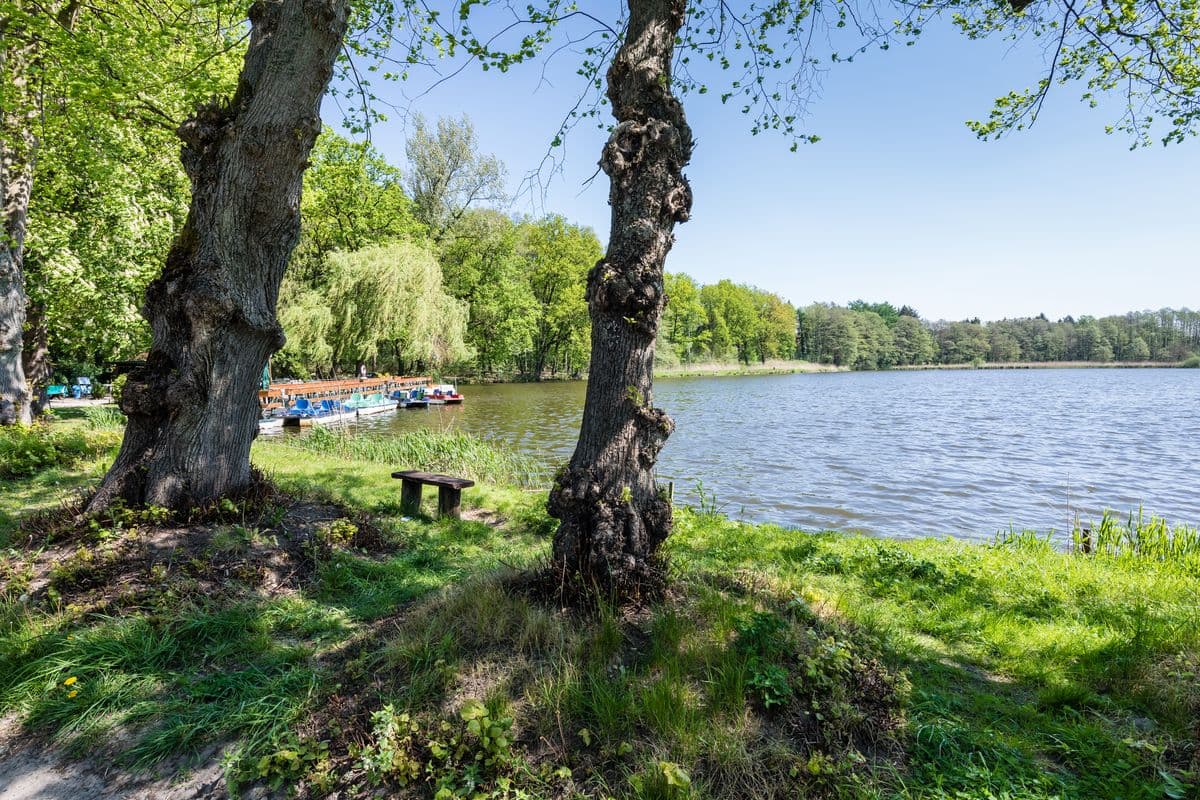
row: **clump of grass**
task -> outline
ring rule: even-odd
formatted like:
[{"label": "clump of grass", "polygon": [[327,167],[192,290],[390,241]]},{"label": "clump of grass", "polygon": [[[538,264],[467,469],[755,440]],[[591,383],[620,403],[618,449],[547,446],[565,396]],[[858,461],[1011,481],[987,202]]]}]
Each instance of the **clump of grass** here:
[{"label": "clump of grass", "polygon": [[1172,528],[1164,518],[1151,515],[1148,519],[1140,508],[1135,516],[1131,511],[1124,523],[1112,512],[1105,510],[1098,525],[1083,525],[1076,523],[1072,538],[1076,550],[1112,556],[1148,559],[1192,567],[1200,567],[1200,529],[1179,525]]},{"label": "clump of grass", "polygon": [[449,473],[487,482],[521,486],[535,486],[545,481],[545,467],[534,458],[505,449],[482,438],[461,432],[413,431],[385,438],[361,436],[348,432],[315,427],[309,435],[297,438],[294,446],[317,453],[353,460],[387,464],[399,469],[423,469]]},{"label": "clump of grass", "polygon": [[84,409],[84,416],[87,427],[94,430],[105,429],[123,428],[128,420],[116,405],[105,405],[103,406],[89,406]]}]

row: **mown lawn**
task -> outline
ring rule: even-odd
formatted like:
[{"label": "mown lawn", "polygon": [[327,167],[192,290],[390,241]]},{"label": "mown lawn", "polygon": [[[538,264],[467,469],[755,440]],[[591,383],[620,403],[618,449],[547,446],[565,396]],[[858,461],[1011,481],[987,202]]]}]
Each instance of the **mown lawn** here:
[{"label": "mown lawn", "polygon": [[[568,611],[546,603],[527,570],[544,562],[553,530],[538,489],[504,488],[502,475],[463,494],[468,513],[462,522],[402,518],[393,469],[405,466],[300,450],[277,438],[255,444],[254,462],[289,496],[229,505],[181,529],[200,542],[175,560],[149,559],[159,522],[134,512],[114,515],[64,542],[16,530],[15,521],[94,481],[105,465],[104,456],[6,481],[0,508],[0,714],[17,714],[28,729],[84,751],[121,729],[119,761],[137,767],[220,743],[234,784],[267,778],[307,796],[588,797],[1190,798],[1200,796],[1200,580],[1195,567],[1134,558],[1072,556],[1025,535],[988,547],[936,540],[898,542],[746,524],[681,508],[668,549],[671,581],[667,594],[639,609]],[[39,547],[67,554],[38,590]],[[275,548],[290,550],[283,563],[269,563]]]}]

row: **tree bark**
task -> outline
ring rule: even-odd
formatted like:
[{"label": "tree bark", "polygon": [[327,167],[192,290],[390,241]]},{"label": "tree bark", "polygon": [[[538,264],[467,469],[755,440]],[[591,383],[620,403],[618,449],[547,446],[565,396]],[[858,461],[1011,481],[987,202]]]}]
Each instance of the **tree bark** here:
[{"label": "tree bark", "polygon": [[26,320],[22,358],[23,369],[30,394],[31,415],[36,418],[47,412],[49,405],[47,390],[52,371],[49,355],[49,336],[43,303],[30,301],[27,307]]},{"label": "tree bark", "polygon": [[625,39],[607,73],[608,94],[617,124],[603,150],[600,165],[610,179],[611,230],[606,256],[589,272],[587,294],[591,322],[592,357],[580,437],[572,459],[558,477],[550,496],[550,513],[561,521],[554,540],[553,559],[565,578],[581,577],[584,587],[627,598],[658,578],[655,552],[672,529],[671,503],[657,488],[654,476],[655,459],[675,425],[665,412],[652,406],[652,375],[656,334],[666,300],[663,281],[664,262],[673,242],[673,226],[688,219],[693,195],[683,173],[694,144],[681,104],[671,93],[671,63],[676,35],[684,22],[685,0],[628,0],[630,13]]},{"label": "tree bark", "polygon": [[143,311],[153,335],[146,366],[130,373],[120,403],[129,419],[121,449],[88,510],[99,511],[119,497],[131,503],[184,508],[244,490],[251,482],[249,452],[259,414],[256,393],[264,363],[285,341],[275,312],[281,278],[298,236],[301,178],[321,124],[319,110],[346,27],[348,0],[259,0],[250,8],[251,38],[237,89],[231,101],[202,107],[178,130],[183,143],[181,160],[193,186],[188,219],[169,253],[163,274],[148,286]]},{"label": "tree bark", "polygon": [[8,83],[10,88],[5,94],[7,107],[0,110],[0,200],[3,204],[0,231],[0,425],[27,424],[31,422],[31,398],[24,371],[22,357],[27,298],[23,272],[23,257],[33,179],[36,144],[32,126],[34,117],[29,76],[26,71],[34,51],[33,46],[28,44],[11,48],[0,43],[0,79]]}]

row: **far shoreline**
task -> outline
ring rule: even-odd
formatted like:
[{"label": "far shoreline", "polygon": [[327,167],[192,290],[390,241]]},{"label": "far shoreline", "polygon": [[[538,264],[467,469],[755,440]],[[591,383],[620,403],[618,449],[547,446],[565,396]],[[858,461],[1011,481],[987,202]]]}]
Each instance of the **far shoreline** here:
[{"label": "far shoreline", "polygon": [[[661,379],[807,374],[906,371],[1030,370],[1039,369],[1188,369],[1184,362],[1098,362],[1076,361],[1034,362],[996,362],[910,365],[898,365],[876,370],[853,370],[848,367],[810,362],[775,359],[763,363],[747,365],[735,362],[708,362],[655,368],[654,378]],[[557,375],[544,377],[540,382],[531,379],[464,377],[457,382],[462,385],[575,382],[588,380],[586,373],[578,376]]]},{"label": "far shoreline", "polygon": [[1155,369],[1186,368],[1183,362],[1100,362],[1078,361],[1057,361],[1053,362],[996,362],[916,365],[894,366],[882,371],[991,370],[1039,369],[1126,369],[1149,368]]}]

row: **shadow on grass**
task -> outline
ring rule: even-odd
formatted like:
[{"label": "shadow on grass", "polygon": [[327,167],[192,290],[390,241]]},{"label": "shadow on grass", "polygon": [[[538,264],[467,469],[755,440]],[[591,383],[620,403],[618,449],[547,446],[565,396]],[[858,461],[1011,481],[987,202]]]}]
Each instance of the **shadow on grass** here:
[{"label": "shadow on grass", "polygon": [[[16,713],[29,733],[51,735],[78,754],[115,741],[122,765],[140,768],[195,752],[216,742],[233,742],[235,754],[258,756],[277,748],[335,685],[354,686],[366,676],[346,677],[346,649],[374,648],[414,602],[473,570],[494,567],[500,559],[525,560],[546,543],[544,537],[518,526],[499,527],[472,521],[404,517],[388,502],[354,504],[354,498],[383,494],[368,476],[321,470],[290,483],[307,497],[324,494],[338,502],[373,508],[372,524],[383,530],[391,550],[371,554],[340,548],[312,550],[304,581],[294,592],[268,597],[251,585],[235,590],[241,577],[235,573],[219,598],[205,593],[187,573],[193,567],[182,563],[158,575],[147,563],[139,580],[158,585],[150,595],[122,601],[119,585],[111,588],[119,615],[100,613],[49,595],[42,606],[28,607],[6,592],[0,569],[0,714]],[[223,538],[239,541],[259,535],[247,520]],[[58,490],[50,473],[44,473],[45,488],[30,480],[25,496]]]}]

